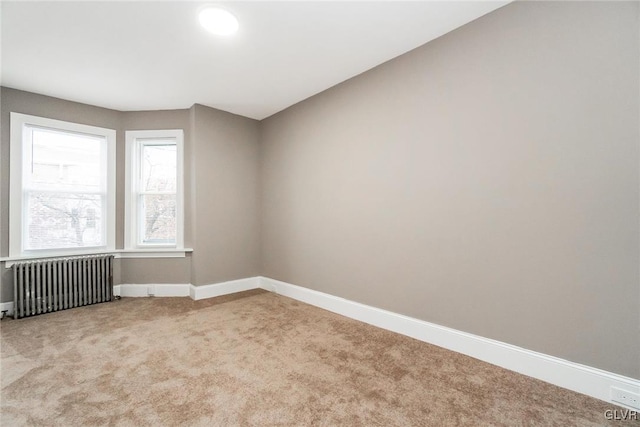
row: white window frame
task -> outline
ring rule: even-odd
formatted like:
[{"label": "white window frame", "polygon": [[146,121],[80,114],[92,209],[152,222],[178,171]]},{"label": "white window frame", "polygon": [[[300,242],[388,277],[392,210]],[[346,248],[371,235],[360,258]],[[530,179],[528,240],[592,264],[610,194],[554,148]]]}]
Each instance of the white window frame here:
[{"label": "white window frame", "polygon": [[[172,129],[168,130],[138,130],[125,132],[126,148],[125,193],[125,250],[147,251],[152,252],[161,249],[167,249],[184,250],[184,170],[183,166],[184,160],[184,133],[182,129]],[[176,244],[166,244],[142,243],[139,238],[140,210],[138,199],[138,177],[140,173],[141,149],[147,140],[153,140],[155,145],[157,141],[167,139],[169,144],[176,145],[177,166],[176,195]]]},{"label": "white window frame", "polygon": [[[10,192],[9,231],[9,254],[11,258],[19,258],[39,256],[43,257],[84,254],[95,252],[115,250],[116,230],[116,130],[63,121],[19,113],[10,112]],[[106,205],[105,214],[105,245],[80,248],[41,249],[31,250],[24,250],[24,241],[26,234],[24,221],[25,197],[23,173],[26,161],[23,155],[28,154],[27,139],[31,132],[25,131],[28,126],[51,129],[62,132],[84,134],[102,137],[106,139],[106,188],[104,197]]]}]

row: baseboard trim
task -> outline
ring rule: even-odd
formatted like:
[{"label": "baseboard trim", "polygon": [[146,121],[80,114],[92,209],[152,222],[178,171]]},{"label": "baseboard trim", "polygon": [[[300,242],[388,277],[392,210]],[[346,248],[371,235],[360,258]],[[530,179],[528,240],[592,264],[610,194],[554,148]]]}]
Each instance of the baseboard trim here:
[{"label": "baseboard trim", "polygon": [[6,316],[12,316],[14,312],[14,303],[12,302],[7,302],[5,303],[0,303],[0,311],[7,311]]},{"label": "baseboard trim", "polygon": [[190,284],[122,284],[120,285],[115,285],[113,289],[114,295],[124,297],[149,297],[153,296],[160,297],[186,297],[190,296]]},{"label": "baseboard trim", "polygon": [[197,300],[215,297],[254,289],[258,288],[260,284],[260,277],[251,277],[253,278],[248,278],[201,286],[197,286],[191,285],[190,295],[192,299]]},{"label": "baseboard trim", "polygon": [[255,289],[259,287],[259,277],[254,277],[206,285],[197,286],[190,284],[123,284],[114,286],[114,295],[125,297],[190,297],[194,300],[204,299]]},{"label": "baseboard trim", "polygon": [[615,386],[636,393],[640,392],[640,380],[627,377],[599,369],[529,350],[505,343],[391,312],[306,288],[264,277],[258,277],[260,288],[307,303],[311,305],[391,331],[470,356],[483,361],[574,391],[611,403],[611,387]]}]

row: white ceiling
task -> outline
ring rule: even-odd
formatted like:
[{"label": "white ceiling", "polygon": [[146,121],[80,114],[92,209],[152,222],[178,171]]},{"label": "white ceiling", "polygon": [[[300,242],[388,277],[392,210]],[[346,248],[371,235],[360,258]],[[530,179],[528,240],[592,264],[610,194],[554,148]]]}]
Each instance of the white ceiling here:
[{"label": "white ceiling", "polygon": [[1,85],[118,110],[149,110],[186,108],[198,103],[256,119],[265,118],[285,108],[423,44],[508,3],[503,1],[327,2],[214,2],[235,14],[240,22],[240,31],[233,38],[214,36],[200,27],[197,18],[198,9],[209,3],[188,1],[98,2],[89,1],[61,2],[2,1],[1,6]]}]

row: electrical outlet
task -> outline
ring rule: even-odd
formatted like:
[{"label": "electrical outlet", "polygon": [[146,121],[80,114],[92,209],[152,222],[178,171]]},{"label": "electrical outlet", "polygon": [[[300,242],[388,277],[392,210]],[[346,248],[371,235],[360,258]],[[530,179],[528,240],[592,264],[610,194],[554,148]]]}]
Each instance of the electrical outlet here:
[{"label": "electrical outlet", "polygon": [[636,393],[626,390],[615,387],[611,387],[611,400],[615,402],[620,403],[626,406],[631,408],[640,409],[640,393]]}]

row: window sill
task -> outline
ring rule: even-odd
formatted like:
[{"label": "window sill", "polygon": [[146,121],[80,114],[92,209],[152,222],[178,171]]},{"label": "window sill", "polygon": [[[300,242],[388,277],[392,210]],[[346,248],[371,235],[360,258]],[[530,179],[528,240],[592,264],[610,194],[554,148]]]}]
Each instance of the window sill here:
[{"label": "window sill", "polygon": [[174,249],[176,248],[155,248],[151,249],[120,249],[114,250],[88,251],[83,253],[65,254],[50,254],[10,257],[0,257],[0,262],[5,262],[5,268],[10,268],[15,262],[41,259],[70,257],[77,256],[103,254],[113,254],[115,258],[184,258],[187,253],[193,252],[193,248]]},{"label": "window sill", "polygon": [[192,248],[185,248],[181,249],[171,248],[151,248],[147,249],[125,249],[116,251],[116,258],[181,258],[185,257],[187,252],[188,253],[194,252]]}]

